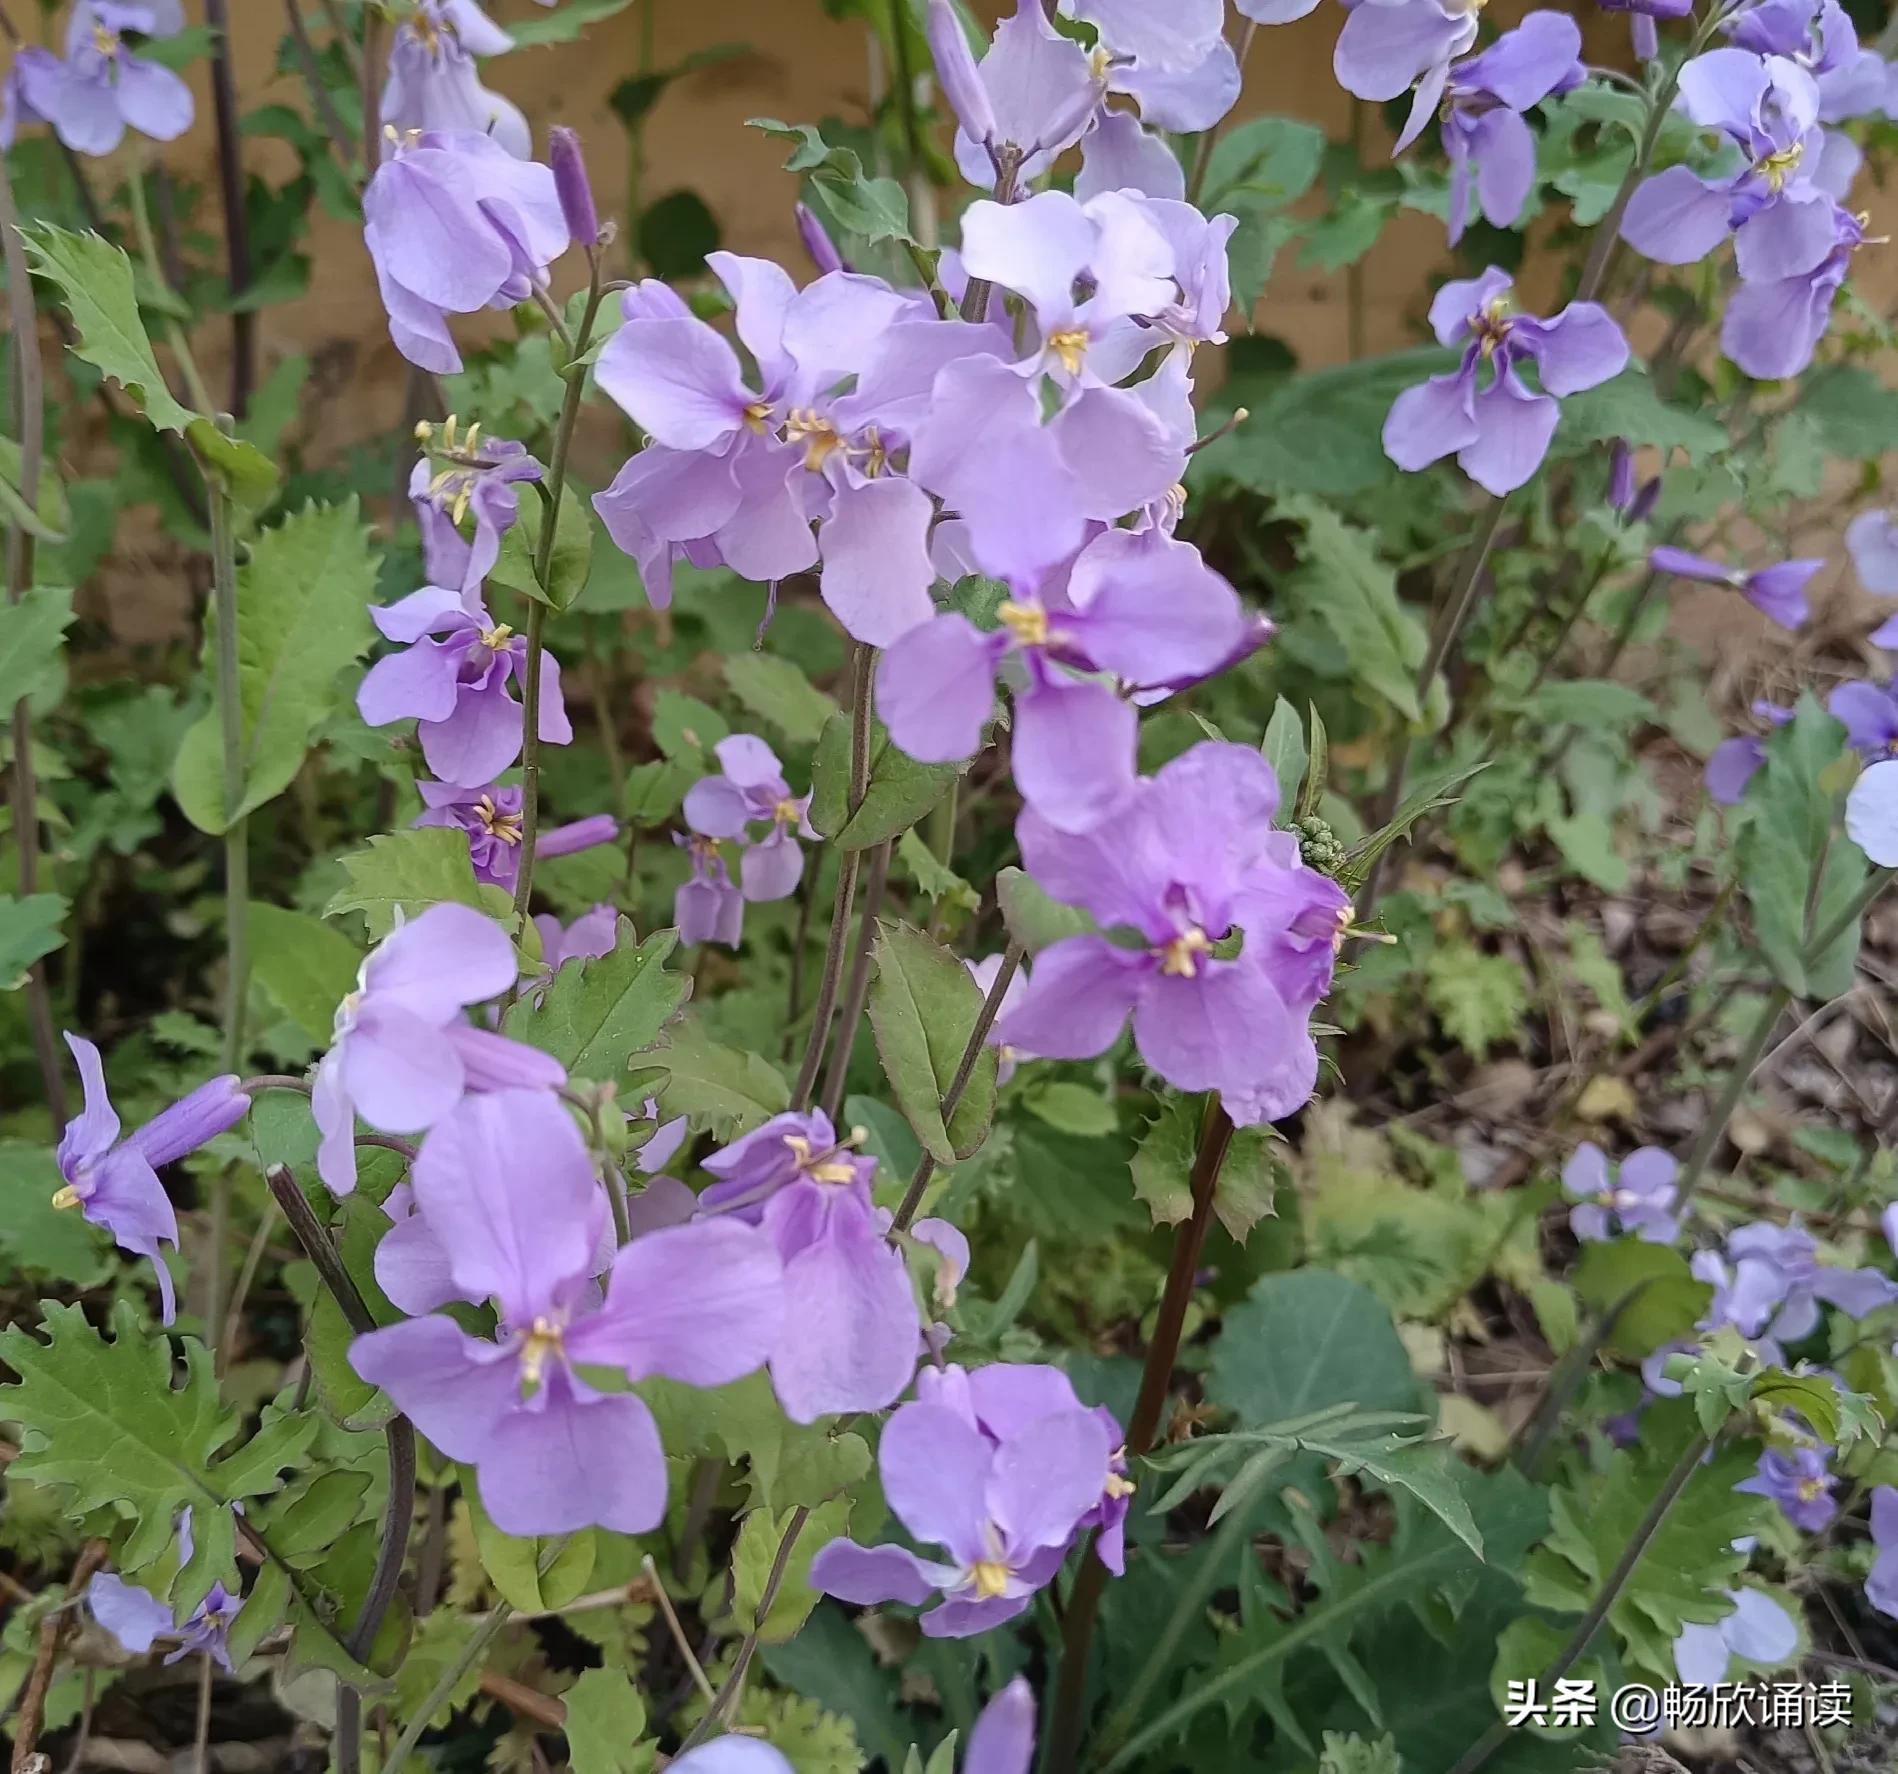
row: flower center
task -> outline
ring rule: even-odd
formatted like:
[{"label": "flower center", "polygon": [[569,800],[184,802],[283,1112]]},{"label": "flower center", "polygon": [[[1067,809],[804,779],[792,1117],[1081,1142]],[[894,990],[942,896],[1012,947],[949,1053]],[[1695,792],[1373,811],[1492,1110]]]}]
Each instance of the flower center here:
[{"label": "flower center", "polygon": [[756,434],[763,435],[773,411],[771,403],[759,401],[749,404],[744,411],[744,424]]},{"label": "flower center", "polygon": [[1051,626],[1047,611],[1039,605],[1008,600],[1000,605],[997,614],[1002,624],[1020,646],[1047,646],[1051,635]]},{"label": "flower center", "polygon": [[1803,1502],[1814,1502],[1824,1495],[1826,1487],[1823,1480],[1816,1478],[1808,1478],[1799,1482],[1796,1489],[1797,1498]]},{"label": "flower center", "polygon": [[970,1575],[978,1597],[984,1600],[1001,1598],[1006,1592],[1010,1572],[1004,1563],[994,1560],[983,1560],[972,1566]]},{"label": "flower center", "polygon": [[1513,324],[1509,317],[1509,297],[1500,295],[1493,298],[1468,320],[1469,329],[1481,343],[1481,354],[1486,359],[1491,357],[1507,336]]},{"label": "flower center", "polygon": [[797,801],[788,797],[778,801],[773,810],[772,817],[776,823],[789,826],[796,825],[801,821],[801,810]]},{"label": "flower center", "polygon": [[498,652],[507,646],[514,632],[509,624],[497,624],[491,628],[481,631],[479,638],[481,645],[492,651]]},{"label": "flower center", "polygon": [[80,1207],[85,1199],[76,1186],[68,1184],[56,1191],[51,1198],[51,1204],[54,1209],[63,1211]]},{"label": "flower center", "polygon": [[537,1317],[523,1342],[519,1355],[520,1374],[525,1382],[536,1386],[541,1383],[549,1360],[563,1353],[563,1333],[560,1325],[545,1317]]},{"label": "flower center", "polygon": [[484,794],[476,804],[476,814],[487,834],[506,845],[519,845],[522,837],[522,816],[517,813],[502,813],[490,796]]},{"label": "flower center", "polygon": [[[815,1153],[809,1139],[801,1135],[785,1135],[784,1142],[793,1154],[798,1169],[813,1181],[830,1184],[848,1184],[855,1179],[854,1165],[843,1156],[846,1146],[835,1146],[822,1153]],[[849,1144],[857,1143],[867,1136],[866,1129],[853,1129]]]},{"label": "flower center", "polygon": [[807,470],[819,472],[831,456],[843,447],[843,439],[832,422],[814,409],[791,409],[785,427],[787,438],[804,441],[805,448],[804,464]]},{"label": "flower center", "polygon": [[1777,194],[1783,190],[1790,177],[1800,167],[1804,152],[1803,144],[1796,142],[1789,147],[1769,155],[1757,163],[1754,170],[1764,181],[1771,192]]},{"label": "flower center", "polygon": [[1162,962],[1161,971],[1164,976],[1190,978],[1197,977],[1199,970],[1199,956],[1211,951],[1213,943],[1204,930],[1195,925],[1183,934],[1160,946],[1158,950]]},{"label": "flower center", "polygon": [[1104,1493],[1108,1498],[1118,1501],[1133,1495],[1136,1488],[1135,1483],[1124,1475],[1109,1472],[1104,1488]]},{"label": "flower center", "polygon": [[1056,355],[1066,373],[1072,376],[1080,373],[1089,343],[1089,335],[1083,328],[1065,328],[1057,331],[1049,336],[1048,347]]},{"label": "flower center", "polygon": [[119,52],[121,40],[117,32],[109,28],[101,22],[95,21],[93,25],[93,45],[98,54],[106,58],[115,57]]}]

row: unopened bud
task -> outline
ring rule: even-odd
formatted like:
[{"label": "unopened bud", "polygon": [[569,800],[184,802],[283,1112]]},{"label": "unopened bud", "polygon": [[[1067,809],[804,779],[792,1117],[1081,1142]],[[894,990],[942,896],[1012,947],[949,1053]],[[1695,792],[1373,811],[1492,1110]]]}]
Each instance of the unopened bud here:
[{"label": "unopened bud", "polygon": [[973,55],[966,34],[950,0],[931,0],[925,26],[942,90],[964,131],[979,144],[993,143],[998,124],[989,95]]},{"label": "unopened bud", "polygon": [[1617,439],[1612,448],[1607,498],[1610,505],[1619,513],[1625,514],[1632,503],[1635,493],[1635,473],[1633,450],[1625,439]]},{"label": "unopened bud", "polygon": [[579,136],[572,128],[557,126],[549,130],[549,157],[560,205],[571,237],[578,244],[589,247],[599,244],[602,231],[590,186]]},{"label": "unopened bud", "polygon": [[801,242],[820,274],[849,269],[814,212],[806,205],[799,203],[795,207],[796,224]]}]

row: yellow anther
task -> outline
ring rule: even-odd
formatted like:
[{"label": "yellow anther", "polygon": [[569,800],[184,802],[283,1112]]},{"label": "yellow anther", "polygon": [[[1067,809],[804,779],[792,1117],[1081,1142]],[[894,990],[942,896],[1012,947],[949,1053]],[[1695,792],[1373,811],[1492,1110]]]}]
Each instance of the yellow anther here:
[{"label": "yellow anther", "polygon": [[499,624],[481,632],[479,638],[481,644],[494,652],[506,647],[514,632],[509,624]]},{"label": "yellow anther", "polygon": [[831,421],[813,409],[792,409],[787,418],[785,428],[787,438],[804,440],[805,448],[804,466],[811,471],[820,471],[831,456],[843,447],[843,439]]},{"label": "yellow anther", "polygon": [[766,430],[773,411],[771,403],[759,401],[749,404],[745,409],[744,422],[753,432],[762,435]]},{"label": "yellow anther", "polygon": [[1182,935],[1160,946],[1163,976],[1190,978],[1197,977],[1199,970],[1198,957],[1211,951],[1213,943],[1203,930],[1195,926]]},{"label": "yellow anther", "polygon": [[1119,1501],[1134,1494],[1136,1487],[1133,1481],[1123,1475],[1109,1472],[1104,1488],[1104,1493],[1108,1498]]},{"label": "yellow anther", "polygon": [[839,1155],[841,1148],[834,1147],[822,1153],[815,1153],[810,1141],[803,1135],[785,1135],[784,1142],[793,1154],[798,1169],[813,1181],[831,1184],[848,1184],[855,1179],[855,1169],[849,1161]]},{"label": "yellow anther", "polygon": [[93,44],[96,50],[101,56],[109,58],[114,56],[118,53],[121,41],[118,33],[110,29],[101,22],[95,21],[93,25]]},{"label": "yellow anther", "polygon": [[786,798],[779,801],[773,809],[773,818],[778,824],[794,825],[800,822],[802,814],[798,801],[790,798]]},{"label": "yellow anther", "polygon": [[1066,373],[1072,376],[1080,373],[1090,341],[1089,335],[1083,328],[1065,328],[1052,333],[1047,342],[1048,348],[1055,353]]},{"label": "yellow anther", "polygon": [[537,1316],[522,1345],[519,1358],[521,1375],[530,1384],[537,1385],[542,1381],[548,1360],[563,1350],[563,1335],[561,1326],[544,1317]]},{"label": "yellow anther", "polygon": [[1007,1566],[999,1561],[985,1560],[976,1563],[971,1569],[971,1577],[978,1597],[984,1600],[1001,1598],[1006,1592],[1009,1576]]},{"label": "yellow anther", "polygon": [[1481,341],[1481,353],[1484,358],[1490,357],[1506,337],[1513,324],[1509,317],[1510,302],[1508,297],[1499,295],[1485,304],[1478,314],[1471,316],[1468,323],[1470,331]]},{"label": "yellow anther", "polygon": [[432,441],[436,428],[433,422],[424,419],[417,422],[413,434],[416,441],[426,446]]},{"label": "yellow anther", "polygon": [[51,1204],[55,1210],[69,1210],[81,1206],[82,1198],[73,1186],[67,1185],[55,1192],[51,1199]]},{"label": "yellow anther", "polygon": [[1046,646],[1050,640],[1051,628],[1048,612],[1038,605],[1021,603],[1011,600],[1001,603],[997,613],[1001,622],[1021,646]]},{"label": "yellow anther", "polygon": [[1825,1492],[1826,1486],[1823,1480],[1810,1477],[1800,1481],[1797,1487],[1797,1496],[1801,1502],[1812,1502],[1818,1500]]},{"label": "yellow anther", "polygon": [[1764,181],[1770,191],[1776,194],[1782,191],[1791,175],[1797,170],[1803,160],[1804,148],[1802,143],[1796,142],[1787,148],[1769,155],[1756,164],[1754,170]]},{"label": "yellow anther", "polygon": [[504,813],[497,808],[491,796],[483,795],[477,803],[475,810],[487,834],[508,845],[518,845],[522,840],[522,816],[518,813]]}]

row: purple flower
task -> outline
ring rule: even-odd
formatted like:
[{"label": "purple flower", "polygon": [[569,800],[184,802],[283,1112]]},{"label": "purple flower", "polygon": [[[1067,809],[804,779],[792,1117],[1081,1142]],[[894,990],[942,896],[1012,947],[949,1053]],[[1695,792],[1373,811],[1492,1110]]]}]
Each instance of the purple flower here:
[{"label": "purple flower", "polygon": [[1621,234],[1640,253],[1663,264],[1688,264],[1702,259],[1733,232],[1740,276],[1747,281],[1774,281],[1810,273],[1834,250],[1833,198],[1815,181],[1823,135],[1815,128],[1819,99],[1811,74],[1779,55],[1763,58],[1738,48],[1720,48],[1696,58],[1681,70],[1680,103],[1696,124],[1720,132],[1741,149],[1745,163],[1737,174],[1709,179],[1682,164],[1647,178],[1636,190],[1622,219]]},{"label": "purple flower", "polygon": [[1417,82],[1440,85],[1447,65],[1470,48],[1477,37],[1479,8],[1459,0],[1366,0],[1351,8],[1334,50],[1334,72],[1341,85],[1355,96],[1380,102],[1396,98]]},{"label": "purple flower", "polygon": [[1631,1231],[1643,1242],[1669,1245],[1678,1234],[1678,1222],[1674,1214],[1676,1162],[1671,1155],[1655,1147],[1641,1147],[1622,1162],[1616,1175],[1600,1146],[1584,1141],[1571,1157],[1561,1173],[1565,1192],[1578,1203],[1570,1212],[1570,1227],[1576,1237],[1585,1242],[1603,1241]]},{"label": "purple flower", "polygon": [[1898,755],[1898,690],[1890,683],[1881,685],[1865,680],[1849,680],[1838,685],[1827,698],[1827,710],[1846,727],[1848,741],[1867,765]]},{"label": "purple flower", "polygon": [[1596,0],[1603,10],[1630,14],[1635,54],[1643,61],[1653,60],[1659,54],[1659,41],[1656,21],[1660,19],[1677,19],[1691,16],[1693,9],[1693,0]]},{"label": "purple flower", "polygon": [[364,198],[365,234],[395,345],[413,365],[440,374],[458,373],[463,365],[445,316],[516,305],[546,283],[547,267],[571,244],[553,176],[546,166],[518,159],[486,134],[469,130],[425,130],[398,137],[369,184]]},{"label": "purple flower", "polygon": [[[358,690],[358,708],[367,724],[378,726],[414,717],[425,760],[437,776],[455,786],[482,787],[520,756],[524,723],[522,707],[509,692],[512,680],[524,676],[528,641],[490,615],[478,596],[429,585],[389,606],[371,606],[371,616],[384,636],[407,647],[372,664]],[[545,649],[541,656],[539,736],[543,743],[570,744],[573,732],[565,711],[557,660]]]},{"label": "purple flower", "polygon": [[[1717,804],[1725,806],[1737,805],[1743,798],[1748,785],[1766,759],[1766,746],[1763,739],[1750,735],[1737,735],[1721,742],[1710,755],[1705,770],[1705,779],[1710,796]],[[1752,713],[1772,727],[1784,726],[1794,718],[1794,709],[1762,700],[1752,703]]]},{"label": "purple flower", "polygon": [[[1898,512],[1868,510],[1858,515],[1847,528],[1845,541],[1864,589],[1880,597],[1898,597]],[[1872,645],[1888,648],[1898,647],[1898,616],[1892,616],[1868,637]]]},{"label": "purple flower", "polygon": [[[1273,829],[1279,785],[1268,763],[1248,746],[1203,742],[1142,781],[1103,825],[1084,835],[1065,834],[1030,809],[1018,821],[1018,839],[1029,873],[1057,900],[1085,907],[1108,933],[1068,937],[1041,951],[1025,1000],[996,1026],[1002,1041],[1048,1058],[1090,1058],[1109,1049],[1130,1018],[1145,1063],[1179,1090],[1220,1090],[1229,1113],[1241,1126],[1284,1117],[1305,1103],[1316,1083],[1317,1054],[1307,1023],[1312,1006],[1326,994],[1350,901],[1336,883],[1301,864],[1295,837]],[[1230,958],[1216,951],[1234,932],[1244,932],[1240,952]]]},{"label": "purple flower", "polygon": [[569,233],[575,242],[588,247],[599,245],[604,237],[587,170],[582,143],[577,132],[568,127],[556,126],[549,131],[549,158]]},{"label": "purple flower", "polygon": [[674,842],[690,852],[691,874],[675,893],[674,918],[682,939],[686,944],[717,943],[736,949],[742,939],[745,895],[732,880],[718,840],[695,835],[674,834]]},{"label": "purple flower", "polygon": [[1478,54],[1439,70],[1418,87],[1407,124],[1393,152],[1407,148],[1441,105],[1443,145],[1450,161],[1449,240],[1454,245],[1466,230],[1472,186],[1485,216],[1495,227],[1513,228],[1533,187],[1536,161],[1535,139],[1521,115],[1549,96],[1572,89],[1584,80],[1579,26],[1566,13],[1537,10]]},{"label": "purple flower", "polygon": [[1180,201],[1185,198],[1185,172],[1179,160],[1162,136],[1144,127],[1136,116],[1127,111],[1103,110],[1082,140],[1083,167],[1075,179],[1074,196],[1083,203],[1109,191],[1133,191],[1154,199]]},{"label": "purple flower", "polygon": [[339,1196],[355,1188],[354,1118],[384,1132],[403,1133],[428,1129],[449,1113],[469,1091],[551,1089],[565,1082],[565,1070],[547,1054],[466,1021],[465,1008],[497,997],[516,982],[518,967],[513,945],[500,925],[467,906],[442,902],[395,930],[365,959],[356,988],[337,1009],[333,1043],[313,1078],[313,1112],[320,1133],[318,1168],[323,1181]]},{"label": "purple flower", "polygon": [[231,1595],[220,1583],[214,1583],[203,1600],[187,1619],[179,1623],[169,1605],[113,1573],[103,1571],[92,1578],[86,1590],[86,1602],[95,1619],[128,1653],[145,1654],[159,1637],[176,1639],[175,1647],[162,1659],[167,1666],[193,1654],[206,1654],[228,1673],[233,1670],[228,1647],[229,1631],[243,1605],[241,1597]]},{"label": "purple flower", "polygon": [[1866,1582],[1866,1596],[1871,1605],[1890,1618],[1898,1618],[1898,1490],[1888,1484],[1873,1487],[1870,1500],[1870,1530],[1877,1555]]},{"label": "purple flower", "polygon": [[176,1217],[156,1170],[189,1154],[243,1119],[251,1106],[234,1075],[219,1076],[196,1089],[121,1141],[121,1124],[108,1096],[99,1049],[91,1042],[68,1032],[64,1037],[79,1068],[83,1090],[82,1111],[66,1125],[55,1154],[63,1185],[52,1198],[55,1208],[78,1208],[84,1219],[109,1231],[121,1248],[151,1259],[161,1293],[163,1321],[169,1325],[175,1314],[174,1284],[159,1251],[160,1244],[178,1245]]},{"label": "purple flower", "polygon": [[501,1531],[519,1535],[562,1533],[597,1524],[624,1533],[646,1533],[663,1519],[667,1489],[663,1450],[649,1409],[635,1395],[598,1391],[581,1376],[585,1367],[614,1368],[633,1381],[656,1373],[697,1386],[723,1385],[757,1369],[778,1335],[782,1312],[778,1261],[767,1239],[739,1224],[677,1227],[636,1240],[614,1255],[602,1299],[591,1283],[608,1209],[574,1120],[551,1097],[536,1091],[469,1098],[426,1138],[413,1170],[414,1201],[446,1254],[454,1285],[463,1297],[496,1301],[497,1339],[476,1339],[444,1315],[424,1316],[356,1338],[351,1363],[364,1379],[383,1388],[446,1457],[475,1465],[483,1505]]},{"label": "purple flower", "polygon": [[1764,614],[1785,628],[1798,629],[1811,615],[1804,587],[1826,565],[1822,558],[1791,560],[1751,572],[1726,566],[1707,557],[1668,545],[1651,549],[1648,562],[1655,571],[1736,589]]},{"label": "purple flower", "polygon": [[1097,1505],[1107,1485],[1112,1448],[1108,1432],[1092,1412],[1058,1410],[993,1439],[960,1412],[938,1403],[913,1403],[894,1411],[883,1431],[878,1458],[885,1496],[895,1516],[916,1539],[945,1548],[945,1561],[925,1560],[897,1545],[862,1546],[847,1539],[834,1540],[818,1552],[809,1573],[813,1588],[855,1604],[895,1601],[917,1607],[941,1598],[919,1622],[928,1637],[966,1637],[1017,1616],[1060,1569],[1081,1517]]},{"label": "purple flower", "polygon": [[1874,864],[1881,867],[1898,867],[1898,759],[1875,763],[1862,774],[1848,795],[1845,821],[1848,834]]},{"label": "purple flower", "polygon": [[1853,255],[1866,240],[1865,220],[1835,203],[1830,206],[1831,248],[1812,267],[1790,275],[1742,282],[1730,296],[1722,325],[1722,348],[1726,355],[1749,375],[1764,379],[1790,378],[1804,372],[1828,327],[1835,300],[1849,273]]},{"label": "purple flower", "polygon": [[985,633],[959,614],[944,614],[905,635],[885,652],[877,667],[877,702],[894,742],[912,757],[936,763],[958,760],[976,753],[993,707],[997,673],[1012,655],[1026,670],[1014,700],[1013,766],[1018,789],[1039,816],[1063,831],[1085,831],[1104,818],[1134,788],[1137,715],[1131,704],[1100,680],[1073,678],[1072,672],[1113,674],[1131,689],[1215,671],[1243,644],[1248,628],[1237,594],[1192,548],[1155,529],[1141,531],[1105,530],[1080,552],[1060,589],[1050,581],[1046,597],[1013,597],[1000,606],[1001,627]]},{"label": "purple flower", "polygon": [[38,47],[21,48],[8,78],[8,112],[0,131],[0,146],[10,146],[17,122],[21,117],[48,122],[66,148],[90,155],[106,155],[118,147],[128,127],[161,142],[180,137],[193,122],[194,105],[189,85],[173,70],[127,51],[122,37],[126,31],[166,36],[183,25],[171,22],[174,8],[120,3],[116,0],[79,0],[68,19],[65,61]]},{"label": "purple flower", "polygon": [[[601,958],[615,950],[618,936],[618,913],[611,905],[600,904],[575,919],[571,925],[563,927],[557,918],[546,914],[536,916],[534,923],[541,938],[543,963],[550,976],[570,961]],[[681,1121],[675,1124],[682,1134],[684,1125]]]},{"label": "purple flower", "polygon": [[[522,788],[490,782],[476,789],[419,778],[416,784],[426,808],[412,823],[417,828],[443,827],[459,829],[468,835],[475,877],[481,882],[497,885],[512,893],[518,879],[522,836]],[[619,823],[608,815],[596,815],[539,832],[535,852],[541,860],[565,855],[616,841]]]},{"label": "purple flower", "polygon": [[1799,1628],[1792,1616],[1761,1591],[1745,1589],[1728,1592],[1734,1610],[1716,1624],[1686,1624],[1672,1646],[1678,1679],[1688,1687],[1711,1687],[1723,1682],[1734,1656],[1759,1664],[1776,1665],[1790,1657],[1799,1645]]},{"label": "purple flower", "polygon": [[1696,1276],[1714,1286],[1714,1295],[1700,1328],[1711,1329],[1730,1324],[1748,1339],[1759,1338],[1774,1346],[1803,1339],[1818,1327],[1822,1301],[1857,1319],[1898,1299],[1898,1285],[1873,1268],[1843,1269],[1819,1264],[1817,1242],[1801,1226],[1759,1222],[1736,1229],[1728,1238],[1724,1260],[1714,1252],[1696,1252],[1692,1265]]},{"label": "purple flower", "polygon": [[958,47],[942,24],[932,24],[930,39],[944,91],[960,123],[953,151],[959,168],[970,184],[991,189],[996,181],[996,162],[1005,152],[1016,161],[1018,182],[1023,185],[1047,169],[1055,157],[1076,141],[1099,108],[1104,90],[1086,50],[1054,30],[1039,0],[1019,0],[1015,12],[997,26],[992,45],[979,65],[971,60],[965,37]]},{"label": "purple flower", "polygon": [[[1447,282],[1431,304],[1430,323],[1439,341],[1446,346],[1466,342],[1459,369],[1399,394],[1382,431],[1385,452],[1402,469],[1415,472],[1454,452],[1461,467],[1478,484],[1499,498],[1528,482],[1542,462],[1560,416],[1556,398],[1592,388],[1618,374],[1628,362],[1628,345],[1606,310],[1591,302],[1575,303],[1547,320],[1511,313],[1512,279],[1494,267],[1476,279]],[[1534,393],[1521,381],[1520,366],[1526,360],[1536,364],[1542,392]],[[1483,366],[1491,368],[1487,385],[1480,385]],[[1354,18],[1381,7],[1366,4]]]},{"label": "purple flower", "polygon": [[[804,869],[799,837],[816,841],[818,835],[808,822],[809,795],[794,797],[779,759],[763,739],[743,734],[730,736],[713,746],[722,774],[701,779],[686,793],[683,810],[687,825],[702,837],[740,841],[740,873],[744,900],[760,903],[782,900],[794,893]],[[767,824],[767,836],[754,842],[749,839],[751,825]]]},{"label": "purple flower", "polygon": [[1062,0],[1060,10],[1095,25],[1099,40],[1095,66],[1103,64],[1108,90],[1134,97],[1146,122],[1157,129],[1196,134],[1211,128],[1229,112],[1239,96],[1241,78],[1236,54],[1224,38],[1222,0],[1179,0],[1167,7],[1155,7],[1142,0]]},{"label": "purple flower", "polygon": [[[481,439],[479,423],[462,430],[453,414],[439,426],[423,420],[415,431],[427,454],[413,469],[408,491],[423,532],[425,564],[430,583],[454,587],[466,597],[476,597],[498,560],[503,540],[519,518],[518,485],[543,479],[543,466],[518,442],[500,438]],[[475,522],[472,542],[462,537],[459,527],[471,514]]]},{"label": "purple flower", "polygon": [[1756,1474],[1735,1487],[1738,1491],[1767,1497],[1776,1502],[1792,1525],[1806,1534],[1826,1528],[1839,1511],[1832,1493],[1837,1481],[1829,1469],[1830,1449],[1822,1446],[1798,1446],[1786,1451],[1770,1448],[1762,1454]]},{"label": "purple flower", "polygon": [[1853,21],[1837,0],[1751,0],[1728,16],[1720,28],[1733,43],[1758,55],[1785,57],[1812,73],[1820,92],[1820,120],[1835,123],[1860,115],[1881,113],[1886,107],[1888,65],[1875,50],[1861,50]]},{"label": "purple flower", "polygon": [[380,115],[390,129],[383,142],[387,154],[407,131],[460,132],[488,135],[510,154],[523,162],[532,156],[532,132],[522,111],[509,100],[482,86],[475,58],[504,52],[514,47],[512,36],[490,22],[472,0],[419,0],[415,10],[398,25],[393,36],[387,77],[380,103]]},{"label": "purple flower", "polygon": [[[986,1043],[998,1049],[997,1087],[1007,1083],[1013,1076],[1021,1059],[1035,1057],[1024,1054],[1001,1040],[992,1026]],[[977,959],[965,959],[964,965],[985,997],[993,987],[1004,959],[997,954]],[[997,1021],[1020,1007],[1027,993],[1030,979],[1030,968],[1024,963],[1019,966],[1004,995],[998,1010]]]},{"label": "purple flower", "polygon": [[794,206],[796,223],[800,240],[820,274],[850,269],[815,214],[805,205],[800,203]]},{"label": "purple flower", "polygon": [[869,1191],[876,1164],[839,1140],[827,1116],[817,1113],[778,1115],[704,1161],[704,1168],[718,1180],[699,1196],[704,1215],[732,1215],[765,1228],[784,1263],[785,1337],[771,1353],[770,1370],[779,1401],[793,1421],[808,1423],[829,1412],[880,1409],[900,1396],[915,1370],[920,1333],[918,1305],[902,1255],[886,1241]]}]

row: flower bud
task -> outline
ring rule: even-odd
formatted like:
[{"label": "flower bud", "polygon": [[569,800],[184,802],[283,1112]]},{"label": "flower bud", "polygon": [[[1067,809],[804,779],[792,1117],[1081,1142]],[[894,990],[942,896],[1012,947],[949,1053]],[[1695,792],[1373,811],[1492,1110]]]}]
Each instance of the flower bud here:
[{"label": "flower bud", "polygon": [[577,244],[591,248],[601,241],[601,228],[591,189],[579,136],[572,128],[557,126],[549,130],[549,158],[559,201],[570,235]]},{"label": "flower bud", "polygon": [[1633,450],[1625,439],[1617,439],[1612,448],[1607,498],[1610,505],[1619,513],[1626,513],[1635,496],[1635,476]]},{"label": "flower bud", "polygon": [[947,101],[967,134],[979,144],[992,144],[998,127],[991,101],[963,29],[950,0],[931,0],[925,28],[936,64],[937,75]]},{"label": "flower bud", "polygon": [[814,212],[800,202],[795,207],[796,225],[801,241],[820,274],[849,269]]}]

